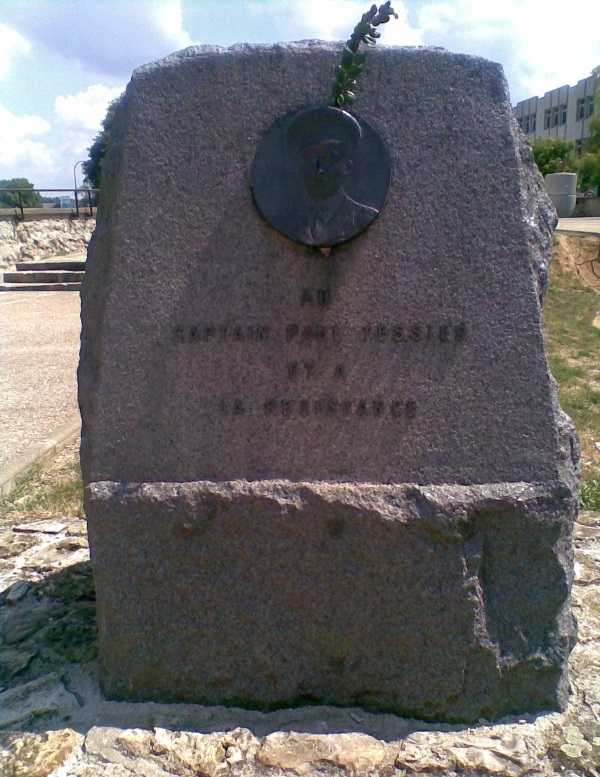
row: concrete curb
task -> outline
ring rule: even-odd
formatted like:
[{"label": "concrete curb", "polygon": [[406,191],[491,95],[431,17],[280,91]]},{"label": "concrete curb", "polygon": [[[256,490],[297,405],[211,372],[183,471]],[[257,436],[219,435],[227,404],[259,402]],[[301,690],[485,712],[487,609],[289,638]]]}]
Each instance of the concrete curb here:
[{"label": "concrete curb", "polygon": [[33,466],[46,460],[75,439],[81,430],[81,420],[78,414],[59,427],[46,439],[29,447],[15,458],[0,469],[0,496],[5,496],[14,489],[18,480]]},{"label": "concrete curb", "polygon": [[587,231],[565,228],[557,227],[554,232],[573,236],[584,237],[589,237],[600,238],[600,231],[596,232]]}]

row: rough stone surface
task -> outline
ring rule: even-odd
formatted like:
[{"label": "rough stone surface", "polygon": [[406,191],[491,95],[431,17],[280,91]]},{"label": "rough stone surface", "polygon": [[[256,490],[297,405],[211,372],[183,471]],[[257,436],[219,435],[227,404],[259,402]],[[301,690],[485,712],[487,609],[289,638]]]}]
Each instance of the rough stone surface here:
[{"label": "rough stone surface", "polygon": [[104,690],[109,698],[229,703],[264,708],[313,702],[393,710],[426,718],[471,719],[564,706],[567,688],[560,678],[575,632],[567,605],[571,579],[570,523],[563,518],[576,510],[564,486],[561,493],[523,484],[481,487],[349,486],[350,485],[270,483],[145,484],[138,486],[103,483],[88,486],[86,502],[97,589]]},{"label": "rough stone surface", "polygon": [[[82,293],[83,339],[79,379],[84,428],[83,459],[86,480],[163,481],[262,479],[442,483],[530,482],[561,477],[553,391],[543,349],[537,295],[545,285],[555,217],[512,116],[501,67],[478,59],[436,51],[386,48],[371,54],[359,111],[381,135],[392,157],[393,183],[387,205],[369,230],[327,256],[292,242],[265,224],[253,204],[247,175],[262,133],[282,114],[325,101],[339,47],[315,45],[192,52],[136,74],[128,88],[113,147],[107,156],[105,188]],[[318,290],[330,290],[330,304],[319,305]],[[169,212],[168,230],[155,214]],[[164,168],[177,184],[165,187]]]},{"label": "rough stone surface", "polygon": [[83,739],[82,735],[70,729],[63,729],[58,731],[50,731],[43,734],[19,733],[8,734],[0,737],[0,746],[2,750],[0,764],[4,770],[2,774],[6,777],[46,777],[64,764],[67,759],[71,756]]},{"label": "rough stone surface", "polygon": [[576,635],[569,600],[572,572],[571,528],[576,512],[578,446],[571,423],[560,411],[545,356],[539,319],[556,219],[525,141],[515,126],[500,66],[435,50],[382,49],[371,54],[360,111],[391,151],[393,178],[388,204],[367,232],[327,254],[294,244],[264,223],[253,206],[247,175],[260,137],[277,117],[325,101],[339,45],[313,44],[190,50],[133,74],[107,157],[100,209],[82,290],[82,346],[79,373],[83,468],[95,580],[103,689],[113,699],[211,702],[265,709],[316,702],[393,711],[430,719],[467,720],[565,707],[568,689],[563,668]]},{"label": "rough stone surface", "polygon": [[29,585],[23,581],[19,581],[9,588],[5,601],[7,605],[12,606],[16,604],[26,594],[29,589]]},{"label": "rough stone surface", "polygon": [[0,729],[12,727],[18,724],[28,723],[37,717],[44,716],[59,710],[64,714],[70,712],[78,706],[76,698],[67,691],[58,673],[51,673],[28,683],[10,689],[0,693]]},{"label": "rough stone surface", "polygon": [[386,748],[382,742],[365,735],[343,734],[333,738],[305,735],[293,733],[275,733],[265,739],[256,755],[257,760],[266,766],[278,768],[298,774],[306,774],[325,764],[332,764],[356,774],[362,774],[376,771],[386,760]]},{"label": "rough stone surface", "polygon": [[22,650],[14,648],[8,648],[10,649],[0,650],[0,684],[2,685],[10,681],[16,676],[25,670],[35,656],[35,652]]},{"label": "rough stone surface", "polygon": [[48,218],[23,221],[16,219],[0,221],[0,268],[5,268],[21,261],[33,261],[62,253],[73,253],[87,249],[95,224],[95,219]]}]

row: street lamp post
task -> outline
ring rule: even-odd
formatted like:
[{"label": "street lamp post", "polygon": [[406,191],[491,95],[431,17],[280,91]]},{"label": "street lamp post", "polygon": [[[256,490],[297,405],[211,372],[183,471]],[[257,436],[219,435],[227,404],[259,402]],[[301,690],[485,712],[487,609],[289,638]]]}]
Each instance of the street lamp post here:
[{"label": "street lamp post", "polygon": [[77,185],[76,172],[78,165],[82,164],[87,160],[80,160],[75,163],[73,171],[74,180],[74,184],[75,194],[77,191]]},{"label": "street lamp post", "polygon": [[75,164],[73,169],[74,181],[74,186],[75,208],[78,217],[79,215],[79,205],[77,191],[78,193],[76,174],[76,172],[78,165],[83,164],[84,160],[78,160]]}]

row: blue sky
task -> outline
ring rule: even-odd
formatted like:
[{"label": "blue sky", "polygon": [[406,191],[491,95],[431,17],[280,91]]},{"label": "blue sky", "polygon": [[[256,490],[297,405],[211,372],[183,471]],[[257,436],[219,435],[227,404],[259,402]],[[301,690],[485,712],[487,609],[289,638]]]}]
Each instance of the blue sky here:
[{"label": "blue sky", "polygon": [[[108,103],[124,89],[134,68],[191,45],[205,43],[227,46],[238,42],[265,43],[312,38],[344,41],[369,4],[368,0],[185,0],[0,0],[0,178],[26,177],[38,187],[72,187],[75,162],[87,158],[87,151],[100,127]],[[451,51],[479,55],[503,64],[514,102],[584,78],[600,61],[600,0],[579,0],[571,6],[556,0],[397,0],[392,3],[400,18],[383,27],[382,43],[392,45],[439,45]]]}]

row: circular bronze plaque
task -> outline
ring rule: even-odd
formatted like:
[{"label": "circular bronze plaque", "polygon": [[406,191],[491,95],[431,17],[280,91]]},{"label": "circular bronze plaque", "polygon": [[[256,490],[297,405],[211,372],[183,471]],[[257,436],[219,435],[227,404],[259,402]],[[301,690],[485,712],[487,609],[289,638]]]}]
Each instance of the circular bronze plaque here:
[{"label": "circular bronze plaque", "polygon": [[317,107],[290,114],[276,121],[264,134],[255,156],[251,172],[251,183],[255,202],[258,209],[267,222],[285,236],[301,243],[313,246],[331,246],[347,241],[365,230],[379,214],[386,201],[391,179],[389,154],[381,138],[369,124],[357,115],[332,107]]}]

